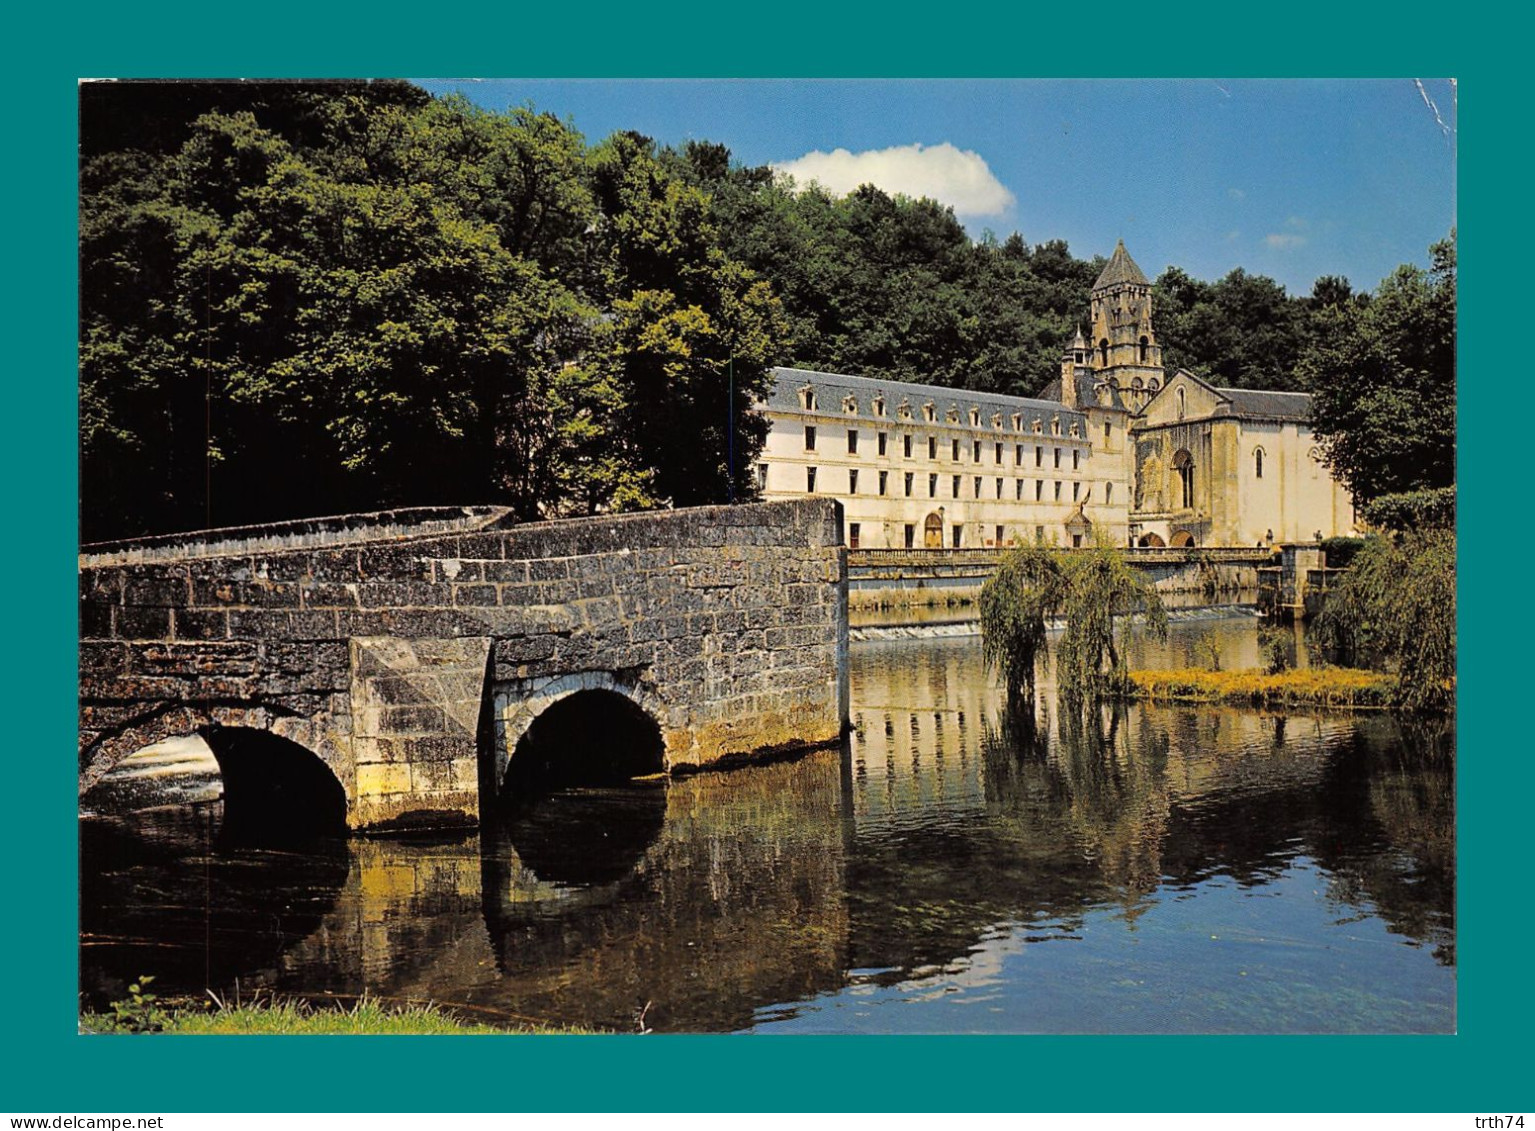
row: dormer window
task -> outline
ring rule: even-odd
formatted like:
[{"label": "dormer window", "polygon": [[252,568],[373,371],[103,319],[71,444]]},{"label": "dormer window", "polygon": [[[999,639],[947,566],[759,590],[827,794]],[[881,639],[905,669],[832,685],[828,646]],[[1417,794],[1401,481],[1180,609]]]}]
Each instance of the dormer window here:
[{"label": "dormer window", "polygon": [[913,411],[909,401],[903,398],[898,407],[898,414],[902,420],[911,420],[913,416]]},{"label": "dormer window", "polygon": [[871,401],[873,410],[875,416],[880,417],[885,417],[885,399],[881,396],[877,396]]},{"label": "dormer window", "polygon": [[858,408],[856,397],[849,395],[843,398],[842,405],[844,412],[851,414],[857,414]]},{"label": "dormer window", "polygon": [[998,412],[992,415],[991,422],[993,429],[1002,429],[1002,414]]},{"label": "dormer window", "polygon": [[1051,434],[1058,437],[1061,433],[1061,425],[1058,417],[1053,417],[1051,421]]},{"label": "dormer window", "polygon": [[1037,418],[1032,423],[1032,429],[1035,434],[1042,434],[1043,427],[1043,423],[1041,419]]},{"label": "dormer window", "polygon": [[803,410],[812,412],[816,410],[816,396],[814,388],[809,385],[805,385],[798,390],[800,402]]},{"label": "dormer window", "polygon": [[930,423],[935,421],[936,417],[936,407],[934,403],[930,401],[924,404],[922,410],[925,421]]},{"label": "dormer window", "polygon": [[1069,431],[1069,435],[1074,438],[1079,438],[1080,434],[1079,429],[1079,425],[1074,421],[1070,426]]},{"label": "dormer window", "polygon": [[978,427],[980,422],[980,413],[978,409],[972,408],[969,413],[970,423],[971,427]]},{"label": "dormer window", "polygon": [[950,405],[946,412],[946,420],[952,424],[957,424],[959,420],[959,413],[956,406]]},{"label": "dormer window", "polygon": [[1014,431],[1021,432],[1023,425],[1023,418],[1021,414],[1016,413],[1012,415],[1011,422]]}]

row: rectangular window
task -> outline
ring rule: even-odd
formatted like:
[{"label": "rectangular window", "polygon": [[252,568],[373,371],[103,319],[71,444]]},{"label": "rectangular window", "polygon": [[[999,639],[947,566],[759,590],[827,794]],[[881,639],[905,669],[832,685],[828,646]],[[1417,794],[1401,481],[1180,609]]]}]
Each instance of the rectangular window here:
[{"label": "rectangular window", "polygon": [[914,524],[904,524],[904,546],[908,549],[914,548]]},{"label": "rectangular window", "polygon": [[1073,488],[1072,495],[1073,501],[1078,501],[1080,497],[1081,482],[1073,482]]},{"label": "rectangular window", "polygon": [[960,460],[960,442],[957,438],[951,441],[951,460],[957,462]]},{"label": "rectangular window", "polygon": [[961,488],[961,475],[952,475],[951,491],[952,497],[956,499],[960,498]]},{"label": "rectangular window", "polygon": [[815,450],[816,444],[816,428],[813,426],[805,426],[804,431],[804,445],[806,450],[811,451]]},{"label": "rectangular window", "polygon": [[935,498],[937,493],[938,474],[929,474],[929,498]]},{"label": "rectangular window", "polygon": [[856,429],[848,429],[847,434],[847,449],[849,454],[856,454],[858,447],[858,433]]},{"label": "rectangular window", "polygon": [[1043,488],[1044,484],[1043,480],[1036,480],[1036,484],[1035,497],[1036,501],[1041,501],[1043,497]]},{"label": "rectangular window", "polygon": [[1061,465],[1061,457],[1062,453],[1060,448],[1054,448],[1054,467],[1059,469]]},{"label": "rectangular window", "polygon": [[1080,548],[1082,544],[1082,534],[1072,534],[1073,543],[1073,547]]},{"label": "rectangular window", "polygon": [[1003,462],[1003,449],[1004,445],[998,442],[995,446],[995,460],[996,464],[1001,465]]},{"label": "rectangular window", "polygon": [[887,494],[887,490],[888,472],[881,470],[878,474],[878,493],[881,497]]},{"label": "rectangular window", "polygon": [[1060,501],[1062,493],[1062,483],[1056,480],[1053,484],[1053,492],[1055,501]]},{"label": "rectangular window", "polygon": [[760,463],[757,467],[757,484],[759,491],[765,491],[767,487],[768,477],[768,464],[764,463]]},{"label": "rectangular window", "polygon": [[975,475],[973,484],[974,494],[973,498],[980,499],[982,494],[982,477]]},{"label": "rectangular window", "polygon": [[952,544],[953,548],[960,548],[962,541],[962,526],[956,523],[952,530]]},{"label": "rectangular window", "polygon": [[1112,504],[1113,486],[1113,482],[1107,482],[1104,484],[1105,488],[1105,495],[1104,500],[1106,504]]},{"label": "rectangular window", "polygon": [[1004,542],[1004,527],[998,524],[995,528],[995,544],[1001,546]]},{"label": "rectangular window", "polygon": [[848,529],[848,545],[850,549],[855,549],[859,548],[861,528],[859,523],[850,523]]},{"label": "rectangular window", "polygon": [[906,434],[903,438],[903,453],[905,458],[910,459],[912,454],[912,435]]},{"label": "rectangular window", "polygon": [[813,466],[807,468],[807,491],[811,493],[815,492],[816,482],[817,468]]},{"label": "rectangular window", "polygon": [[1042,466],[1043,451],[1042,446],[1036,446],[1036,467]]},{"label": "rectangular window", "polygon": [[1015,466],[1022,466],[1023,456],[1023,445],[1019,444],[1015,446]]},{"label": "rectangular window", "polygon": [[1105,420],[1104,427],[1104,439],[1106,443],[1111,439],[1111,422]]},{"label": "rectangular window", "polygon": [[1074,471],[1079,470],[1080,462],[1080,449],[1074,449],[1072,453],[1072,466]]},{"label": "rectangular window", "polygon": [[1003,497],[1003,479],[999,476],[995,481],[995,497],[1000,501]]},{"label": "rectangular window", "polygon": [[982,442],[977,440],[973,442],[972,449],[972,456],[973,462],[977,463],[981,462],[982,456]]},{"label": "rectangular window", "polygon": [[886,455],[887,445],[887,433],[883,432],[877,433],[877,454],[882,457]]},{"label": "rectangular window", "polygon": [[1015,499],[1021,501],[1023,497],[1024,483],[1024,479],[1017,479],[1015,482]]},{"label": "rectangular window", "polygon": [[1042,526],[1035,526],[1035,537],[1037,541],[1043,541],[1045,532],[1045,528]]},{"label": "rectangular window", "polygon": [[904,493],[906,497],[911,497],[913,492],[913,483],[914,477],[913,473],[906,473],[904,477]]},{"label": "rectangular window", "polygon": [[937,442],[935,437],[928,437],[928,456],[929,460],[936,460],[936,444]]},{"label": "rectangular window", "polygon": [[857,469],[849,469],[848,475],[849,477],[849,494],[857,494],[857,488],[859,472]]}]

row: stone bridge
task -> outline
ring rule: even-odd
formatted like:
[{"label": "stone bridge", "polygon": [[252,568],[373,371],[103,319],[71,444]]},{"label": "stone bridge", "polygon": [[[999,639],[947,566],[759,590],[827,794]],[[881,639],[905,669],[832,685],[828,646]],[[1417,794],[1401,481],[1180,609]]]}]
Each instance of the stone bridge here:
[{"label": "stone bridge", "polygon": [[353,829],[471,824],[492,800],[535,782],[675,771],[838,740],[847,717],[846,570],[839,505],[832,500],[802,500],[519,525],[500,508],[429,508],[90,546],[80,559],[79,771],[82,793],[129,753],[169,737],[198,734],[208,742],[224,774],[227,821],[256,798],[270,812],[320,809]]}]

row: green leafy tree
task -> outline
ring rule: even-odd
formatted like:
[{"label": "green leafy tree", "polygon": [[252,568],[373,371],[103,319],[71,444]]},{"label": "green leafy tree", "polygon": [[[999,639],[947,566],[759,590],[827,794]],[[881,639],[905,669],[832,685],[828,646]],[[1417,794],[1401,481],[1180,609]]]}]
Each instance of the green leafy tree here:
[{"label": "green leafy tree", "polygon": [[764,398],[788,328],[771,287],[720,249],[707,194],[679,177],[657,157],[651,140],[627,132],[610,137],[592,156],[594,194],[600,216],[594,237],[601,262],[601,291],[609,317],[606,364],[611,365],[614,397],[605,416],[594,412],[593,423],[611,438],[624,433],[630,464],[626,482],[637,504],[697,505],[750,497],[753,489],[749,470],[766,435],[766,420],[750,412],[753,404]]},{"label": "green leafy tree", "polygon": [[1381,670],[1394,670],[1398,676],[1398,703],[1409,710],[1445,710],[1453,704],[1456,663],[1456,543],[1453,529],[1442,528],[1377,534],[1368,538],[1348,569],[1329,590],[1321,611],[1307,629],[1315,643],[1349,662],[1364,663]]},{"label": "green leafy tree", "polygon": [[1061,690],[1069,698],[1089,698],[1121,692],[1129,682],[1124,646],[1131,631],[1145,631],[1162,640],[1167,635],[1167,616],[1157,591],[1128,564],[1122,551],[1101,536],[1091,547],[1067,554],[1064,566],[1064,599],[1059,607],[1066,626],[1057,650],[1056,669]]},{"label": "green leafy tree", "polygon": [[1455,480],[1455,352],[1456,262],[1453,235],[1432,247],[1429,271],[1405,264],[1382,283],[1369,302],[1329,305],[1317,312],[1315,337],[1300,363],[1299,372],[1312,397],[1313,429],[1322,442],[1328,465],[1361,504],[1394,493],[1451,486]]},{"label": "green leafy tree", "polygon": [[983,652],[989,666],[1001,672],[1011,700],[1032,703],[1036,665],[1048,655],[1047,621],[1058,615],[1066,626],[1056,649],[1055,670],[1060,691],[1069,702],[1088,700],[1121,692],[1128,680],[1124,646],[1130,632],[1140,630],[1164,639],[1167,632],[1167,614],[1155,589],[1138,575],[1115,545],[1098,538],[1091,547],[1061,552],[1037,542],[1010,549],[981,591],[980,610]]},{"label": "green leafy tree", "polygon": [[1064,596],[1064,578],[1057,553],[1038,541],[1013,547],[1005,553],[995,573],[983,585],[979,601],[979,615],[984,659],[988,667],[1001,673],[1010,702],[1033,704],[1037,667],[1048,655],[1047,622],[1055,613]]}]

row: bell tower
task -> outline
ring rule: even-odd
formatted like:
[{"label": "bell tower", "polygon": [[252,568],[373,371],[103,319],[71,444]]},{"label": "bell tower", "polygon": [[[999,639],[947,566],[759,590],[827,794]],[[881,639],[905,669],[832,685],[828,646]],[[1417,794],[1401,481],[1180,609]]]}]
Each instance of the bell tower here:
[{"label": "bell tower", "polygon": [[1131,258],[1121,239],[1091,291],[1092,336],[1090,343],[1092,368],[1098,381],[1113,380],[1132,409],[1139,409],[1164,382],[1161,353],[1152,324],[1151,285],[1144,274]]}]

